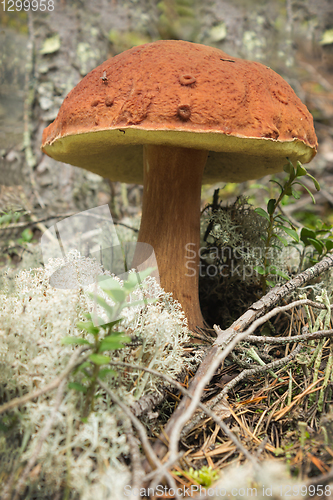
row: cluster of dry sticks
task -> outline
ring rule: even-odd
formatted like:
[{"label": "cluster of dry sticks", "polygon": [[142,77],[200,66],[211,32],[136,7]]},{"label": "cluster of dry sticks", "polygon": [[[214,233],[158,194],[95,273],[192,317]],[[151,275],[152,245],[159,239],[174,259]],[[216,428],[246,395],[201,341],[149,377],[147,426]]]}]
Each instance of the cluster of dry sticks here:
[{"label": "cluster of dry sticks", "polygon": [[[226,331],[215,326],[217,337],[207,352],[188,388],[183,384],[153,370],[140,366],[114,362],[118,369],[148,371],[176,390],[171,396],[180,401],[162,432],[152,444],[146,428],[138,418],[158,404],[164,396],[160,394],[151,395],[135,407],[130,408],[99,379],[99,385],[122,410],[131,453],[132,489],[144,487],[154,488],[164,482],[175,490],[181,485],[198,484],[186,471],[189,467],[200,468],[203,464],[219,470],[235,462],[251,462],[255,468],[260,468],[260,461],[273,456],[285,460],[287,452],[290,466],[296,470],[303,480],[325,484],[333,479],[333,423],[327,410],[332,397],[333,329],[309,331],[304,314],[304,306],[310,311],[327,309],[327,305],[306,299],[286,303],[284,298],[333,267],[333,255],[329,254],[319,262],[282,286],[277,286],[253,305]],[[74,367],[81,363],[87,355],[85,346],[74,352],[65,371],[51,383],[21,398],[14,399],[0,407],[0,414],[34,399],[43,393],[55,391],[54,412],[41,430],[37,446],[16,484],[13,475],[2,490],[2,500],[20,499],[32,470],[36,466],[43,443],[51,430],[57,409],[63,398],[67,379]],[[277,336],[258,335],[268,323]],[[257,363],[250,362],[249,358],[256,359]]]}]

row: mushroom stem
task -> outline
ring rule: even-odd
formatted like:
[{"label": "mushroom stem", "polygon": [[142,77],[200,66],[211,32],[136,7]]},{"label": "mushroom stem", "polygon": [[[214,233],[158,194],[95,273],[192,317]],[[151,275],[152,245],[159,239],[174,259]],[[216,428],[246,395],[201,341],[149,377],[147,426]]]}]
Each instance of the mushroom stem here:
[{"label": "mushroom stem", "polygon": [[175,147],[147,145],[144,148],[144,182],[142,216],[141,224],[138,241],[150,244],[154,249],[157,261],[161,286],[168,292],[172,292],[174,298],[180,302],[187,318],[189,328],[194,331],[195,327],[203,327],[204,323],[200,308],[198,287],[199,283],[200,212],[201,189],[202,177],[208,154],[207,151]]}]

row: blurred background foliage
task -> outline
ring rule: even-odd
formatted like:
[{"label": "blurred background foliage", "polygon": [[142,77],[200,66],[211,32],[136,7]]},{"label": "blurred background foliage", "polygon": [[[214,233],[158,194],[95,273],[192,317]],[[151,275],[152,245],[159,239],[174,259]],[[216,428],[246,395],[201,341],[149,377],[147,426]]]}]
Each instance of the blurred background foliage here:
[{"label": "blurred background foliage", "polygon": [[[0,140],[0,210],[6,210],[11,206],[33,212],[38,220],[45,219],[45,227],[54,223],[54,215],[62,215],[109,203],[114,217],[118,219],[140,217],[142,187],[114,183],[69,165],[58,163],[40,153],[42,130],[54,119],[65,96],[83,76],[105,60],[133,46],[161,39],[181,39],[218,47],[231,55],[258,61],[268,65],[284,77],[313,114],[320,147],[317,155],[309,166],[309,171],[317,177],[324,189],[315,195],[317,203],[313,206],[308,195],[288,203],[284,208],[289,215],[314,228],[320,219],[333,224],[333,6],[331,0],[269,0],[208,0],[204,2],[197,0],[98,0],[91,2],[84,0],[56,0],[54,12],[10,12],[0,9]],[[255,206],[263,206],[272,195],[272,188],[266,179],[240,184],[203,186],[202,207],[210,202],[215,189],[220,186],[222,197],[232,204],[239,194],[245,194]],[[32,229],[37,240],[43,227]]]}]

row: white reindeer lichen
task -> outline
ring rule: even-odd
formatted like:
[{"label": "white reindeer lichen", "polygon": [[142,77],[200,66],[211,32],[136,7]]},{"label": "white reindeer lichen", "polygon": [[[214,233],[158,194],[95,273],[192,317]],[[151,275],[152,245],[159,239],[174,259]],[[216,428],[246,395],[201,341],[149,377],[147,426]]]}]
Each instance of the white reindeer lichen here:
[{"label": "white reindeer lichen", "polygon": [[[91,305],[83,288],[55,288],[50,285],[50,277],[63,266],[70,265],[85,271],[85,284],[90,275],[106,274],[98,264],[75,253],[64,260],[51,261],[46,267],[21,271],[16,275],[13,291],[5,287],[0,293],[0,399],[2,403],[45,386],[64,370],[73,351],[73,346],[63,346],[61,340],[68,335],[82,337],[82,332],[75,324],[84,319],[84,314]],[[27,498],[49,498],[58,491],[69,491],[81,500],[116,498],[122,498],[124,487],[130,480],[129,470],[120,459],[122,454],[128,454],[129,450],[122,422],[122,411],[111,403],[109,397],[99,389],[93,411],[85,422],[81,420],[85,394],[67,388],[55,419],[54,424],[43,445],[37,461],[38,465],[36,481],[29,491]],[[142,308],[124,308],[122,321],[117,325],[119,331],[130,331],[131,336],[139,339],[141,344],[112,351],[112,359],[151,367],[170,376],[176,376],[189,362],[182,354],[182,346],[189,340],[187,324],[179,304],[161,289],[153,278],[146,278],[144,292],[147,296],[156,297],[157,301]],[[14,468],[22,468],[34,452],[40,432],[53,411],[54,390],[6,413],[1,422],[7,428],[6,432],[0,432],[0,474],[5,484]],[[142,395],[159,389],[160,381],[150,375],[138,378],[138,371],[119,370],[118,377],[108,376],[103,381],[129,404]],[[142,290],[134,291],[133,301],[141,296]]]}]

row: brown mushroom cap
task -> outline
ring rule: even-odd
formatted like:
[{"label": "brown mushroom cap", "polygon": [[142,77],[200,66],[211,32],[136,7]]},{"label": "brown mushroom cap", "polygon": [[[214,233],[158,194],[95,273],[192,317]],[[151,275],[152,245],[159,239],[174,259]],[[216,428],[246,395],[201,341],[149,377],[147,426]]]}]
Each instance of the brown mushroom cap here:
[{"label": "brown mushroom cap", "polygon": [[219,181],[236,182],[257,178],[280,171],[288,158],[292,161],[309,162],[316,153],[317,143],[312,116],[288,84],[275,72],[262,64],[230,57],[218,49],[188,42],[171,40],[154,42],[130,49],[108,60],[88,74],[67,96],[55,121],[44,130],[42,150],[54,159],[87,169],[115,181],[143,183],[143,144],[171,146],[210,151],[203,176],[203,183],[211,183]]}]

